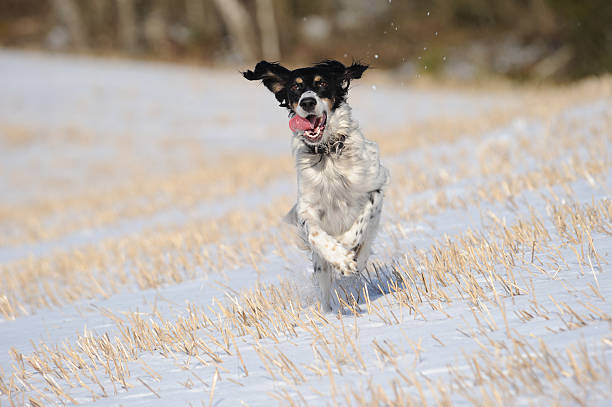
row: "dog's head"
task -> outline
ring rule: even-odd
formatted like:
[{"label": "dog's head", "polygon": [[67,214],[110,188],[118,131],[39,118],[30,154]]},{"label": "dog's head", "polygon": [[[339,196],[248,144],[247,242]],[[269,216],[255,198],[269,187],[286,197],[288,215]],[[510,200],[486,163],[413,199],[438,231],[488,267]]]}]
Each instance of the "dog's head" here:
[{"label": "dog's head", "polygon": [[296,115],[290,122],[291,127],[297,134],[301,135],[308,144],[315,145],[323,141],[328,118],[332,115],[336,108],[346,101],[350,81],[361,77],[367,66],[358,63],[354,63],[347,67],[338,61],[326,60],[311,67],[301,68],[292,71],[276,63],[262,61],[258,63],[253,71],[249,70],[243,73],[244,77],[249,80],[262,80],[263,84],[274,94],[281,107],[285,107]]}]

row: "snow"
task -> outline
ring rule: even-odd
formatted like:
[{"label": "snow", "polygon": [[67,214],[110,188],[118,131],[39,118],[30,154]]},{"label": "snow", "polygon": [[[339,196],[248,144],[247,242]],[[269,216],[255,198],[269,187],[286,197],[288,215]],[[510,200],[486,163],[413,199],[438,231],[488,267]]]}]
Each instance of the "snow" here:
[{"label": "snow", "polygon": [[[390,405],[385,399],[431,405],[541,405],[545,403],[604,405],[612,403],[611,267],[610,143],[612,98],[604,90],[573,101],[544,115],[534,115],[518,93],[401,88],[384,81],[354,83],[349,100],[366,135],[375,134],[381,145],[415,122],[432,124],[444,116],[476,120],[498,111],[518,111],[510,120],[480,132],[430,140],[407,150],[387,149],[382,158],[393,174],[370,276],[364,279],[371,303],[361,301],[361,312],[318,315],[307,257],[292,243],[279,219],[262,221],[262,217],[288,210],[295,194],[294,173],[281,167],[261,187],[232,189],[209,198],[191,193],[188,175],[218,165],[253,165],[246,161],[223,162],[224,154],[261,160],[290,158],[287,118],[266,89],[243,80],[238,72],[1,50],[0,55],[0,230],[0,282],[9,281],[10,266],[65,253],[86,257],[92,251],[104,254],[115,244],[127,263],[95,262],[95,273],[82,274],[104,286],[111,279],[118,287],[104,295],[83,293],[53,306],[38,306],[15,286],[0,286],[0,306],[15,299],[24,306],[13,315],[0,314],[0,405],[25,405],[29,399],[50,404],[157,406],[178,405],[248,406],[293,405]],[[91,372],[81,365],[67,382],[57,366],[43,376],[30,361],[73,350],[86,360],[87,340],[105,340],[131,353],[124,367],[89,363]],[[170,267],[172,258],[186,257],[185,278],[145,288],[128,278],[120,282],[116,268],[125,266],[128,276],[144,260],[137,256],[173,230],[157,268]],[[168,194],[169,205],[125,212],[97,223],[90,220],[116,207],[134,208],[155,195],[121,190],[127,180],[177,180],[178,197]],[[249,238],[261,238],[261,255],[251,262],[223,260],[218,268],[187,266],[200,249],[214,255],[238,246],[236,257],[249,252]],[[255,301],[265,331],[261,335],[238,330],[224,310],[234,304],[234,315],[250,315],[248,301]],[[217,240],[203,241],[197,251],[179,241],[194,223],[224,227]],[[393,265],[423,279],[395,292],[385,282],[393,280]],[[159,342],[152,350],[125,338],[126,327],[159,336]],[[434,275],[436,253],[465,259],[465,270],[446,262],[440,276]],[[43,274],[31,286],[75,281],[60,272]],[[186,336],[198,350],[197,357],[179,346]],[[343,286],[362,294],[360,282],[348,280]],[[422,296],[422,300],[399,300],[401,293]],[[29,237],[21,231],[38,229],[50,232]],[[192,314],[201,324],[183,330]],[[118,201],[108,203],[99,197],[116,193]],[[85,272],[85,259],[69,265]],[[57,395],[53,381],[69,396]],[[122,386],[119,372],[125,369],[126,386]],[[212,349],[215,359],[203,351],[204,345]],[[84,213],[81,223],[70,222]],[[565,218],[567,230],[558,226]],[[215,324],[204,323],[204,314]]]}]

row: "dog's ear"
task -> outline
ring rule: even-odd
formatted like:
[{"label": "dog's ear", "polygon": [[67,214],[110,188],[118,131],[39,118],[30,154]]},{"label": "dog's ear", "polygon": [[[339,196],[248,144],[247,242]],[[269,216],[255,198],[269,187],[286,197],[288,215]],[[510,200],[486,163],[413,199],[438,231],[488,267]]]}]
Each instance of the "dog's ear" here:
[{"label": "dog's ear", "polygon": [[362,74],[369,67],[358,62],[354,62],[348,67],[338,61],[334,60],[324,60],[315,65],[315,68],[321,68],[326,69],[337,76],[345,80],[357,79],[361,78]]},{"label": "dog's ear", "polygon": [[291,71],[277,63],[272,63],[265,61],[261,61],[255,65],[254,71],[248,70],[242,73],[244,77],[249,80],[262,80],[263,84],[272,92],[274,93],[277,99],[282,103],[285,98],[283,91],[290,76]]},{"label": "dog's ear", "polygon": [[361,78],[362,75],[365,70],[368,69],[368,65],[364,65],[360,63],[356,62],[355,62],[345,69],[344,75],[345,79],[357,79]]}]

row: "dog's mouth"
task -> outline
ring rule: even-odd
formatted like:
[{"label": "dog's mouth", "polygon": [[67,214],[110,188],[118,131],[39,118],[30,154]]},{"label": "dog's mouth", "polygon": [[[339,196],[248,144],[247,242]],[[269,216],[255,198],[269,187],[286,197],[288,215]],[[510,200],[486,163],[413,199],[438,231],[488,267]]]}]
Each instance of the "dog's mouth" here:
[{"label": "dog's mouth", "polygon": [[298,115],[293,116],[289,122],[291,130],[296,131],[303,131],[303,135],[307,142],[314,143],[318,142],[322,138],[325,128],[327,119],[327,115],[324,111],[321,116],[309,115],[305,118]]}]

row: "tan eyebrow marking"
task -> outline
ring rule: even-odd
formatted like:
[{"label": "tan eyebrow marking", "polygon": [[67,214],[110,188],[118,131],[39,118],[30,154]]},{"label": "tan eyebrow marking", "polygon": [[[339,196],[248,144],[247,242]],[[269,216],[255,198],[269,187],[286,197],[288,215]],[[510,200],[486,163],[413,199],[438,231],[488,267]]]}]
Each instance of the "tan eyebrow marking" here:
[{"label": "tan eyebrow marking", "polygon": [[295,80],[295,82],[299,84],[303,83],[303,79],[301,77],[297,77]]},{"label": "tan eyebrow marking", "polygon": [[322,80],[321,76],[320,75],[316,75],[314,78],[314,82],[317,82]]}]

